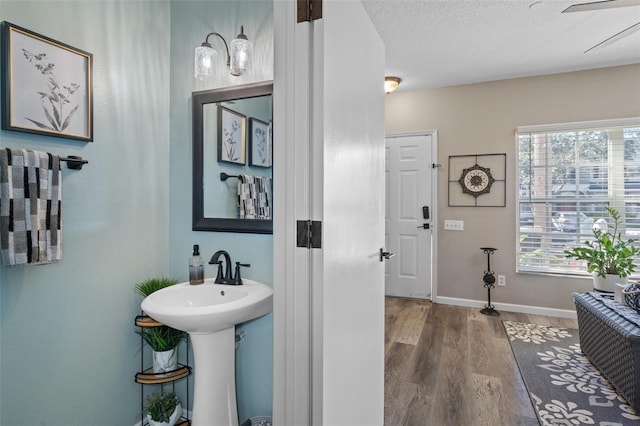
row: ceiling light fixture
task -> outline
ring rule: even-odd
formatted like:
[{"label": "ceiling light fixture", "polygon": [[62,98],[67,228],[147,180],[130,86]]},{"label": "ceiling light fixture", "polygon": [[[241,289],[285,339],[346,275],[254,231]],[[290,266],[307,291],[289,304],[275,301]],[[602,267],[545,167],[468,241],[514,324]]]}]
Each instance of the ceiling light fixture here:
[{"label": "ceiling light fixture", "polygon": [[213,70],[216,66],[217,54],[209,42],[209,37],[214,35],[220,38],[224,44],[227,62],[226,63],[231,75],[236,76],[240,76],[247,70],[250,65],[253,51],[253,43],[248,39],[244,33],[243,26],[241,26],[241,31],[236,38],[231,41],[230,48],[225,39],[219,33],[213,32],[207,34],[204,42],[199,46],[195,48],[194,71],[194,75],[196,79],[204,80],[212,75]]},{"label": "ceiling light fixture", "polygon": [[401,81],[401,79],[397,77],[394,77],[389,76],[385,77],[384,85],[384,89],[387,94],[391,93],[392,92],[397,89]]}]

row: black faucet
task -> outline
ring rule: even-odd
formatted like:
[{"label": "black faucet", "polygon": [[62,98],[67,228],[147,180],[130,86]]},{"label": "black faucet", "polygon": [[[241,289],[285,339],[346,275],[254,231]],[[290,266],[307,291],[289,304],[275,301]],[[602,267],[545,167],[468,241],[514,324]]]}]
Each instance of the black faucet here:
[{"label": "black faucet", "polygon": [[[249,267],[251,264],[243,264],[239,262],[236,262],[235,275],[232,275],[231,259],[229,253],[223,250],[218,250],[211,258],[208,264],[218,264],[218,269],[216,278],[214,282],[217,284],[238,285],[242,285],[242,281],[240,271],[240,267]],[[220,256],[224,256],[224,260],[226,272],[223,274],[222,266],[223,260],[219,260]]]}]

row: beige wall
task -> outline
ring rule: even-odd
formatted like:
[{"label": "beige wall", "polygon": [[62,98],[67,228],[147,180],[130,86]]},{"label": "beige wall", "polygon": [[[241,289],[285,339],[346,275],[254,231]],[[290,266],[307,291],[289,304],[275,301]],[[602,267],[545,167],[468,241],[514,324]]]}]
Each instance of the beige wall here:
[{"label": "beige wall", "polygon": [[[640,64],[625,66],[526,78],[411,92],[397,92],[387,96],[385,129],[388,134],[426,130],[438,130],[438,161],[442,166],[438,172],[438,235],[437,296],[478,300],[486,300],[486,291],[483,287],[481,277],[486,264],[486,257],[479,248],[489,246],[499,248],[492,258],[492,270],[506,276],[506,287],[497,287],[492,293],[492,302],[508,303],[562,309],[573,309],[571,293],[577,291],[587,291],[593,287],[590,278],[561,278],[528,274],[516,274],[515,225],[515,142],[514,133],[517,126],[631,117],[640,116]],[[447,180],[448,157],[452,155],[483,154],[488,153],[507,153],[507,188],[506,207],[448,207]],[[464,220],[464,232],[443,231],[444,219]]]}]

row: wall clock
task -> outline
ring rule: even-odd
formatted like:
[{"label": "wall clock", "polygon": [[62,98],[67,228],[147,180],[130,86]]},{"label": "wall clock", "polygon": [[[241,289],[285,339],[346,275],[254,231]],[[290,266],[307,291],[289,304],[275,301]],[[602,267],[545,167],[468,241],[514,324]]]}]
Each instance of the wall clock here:
[{"label": "wall clock", "polygon": [[458,181],[462,187],[463,192],[470,194],[475,197],[477,197],[483,194],[490,192],[492,185],[495,181],[491,173],[490,169],[475,164],[474,166],[464,169],[460,178]]},{"label": "wall clock", "polygon": [[498,154],[482,154],[449,156],[448,186],[449,207],[504,207],[506,203],[506,153]]}]

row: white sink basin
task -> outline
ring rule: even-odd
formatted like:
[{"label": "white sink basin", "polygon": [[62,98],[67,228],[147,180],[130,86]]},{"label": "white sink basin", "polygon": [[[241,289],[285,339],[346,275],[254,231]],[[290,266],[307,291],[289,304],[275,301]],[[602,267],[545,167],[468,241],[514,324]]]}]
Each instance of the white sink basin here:
[{"label": "white sink basin", "polygon": [[271,287],[255,281],[243,279],[243,285],[237,286],[215,284],[210,278],[200,285],[191,285],[187,282],[165,288],[154,293],[145,298],[141,305],[142,310],[152,318],[166,325],[189,333],[193,350],[195,375],[192,426],[238,426],[238,421],[235,382],[235,325],[264,315],[272,311],[273,291]]},{"label": "white sink basin", "polygon": [[168,287],[158,291],[145,298],[141,305],[142,310],[152,318],[168,326],[190,333],[210,333],[228,328],[240,323],[262,316],[272,311],[272,288],[264,284],[243,278],[243,285],[237,286],[216,284],[210,279],[199,285],[191,285],[187,282]]}]

